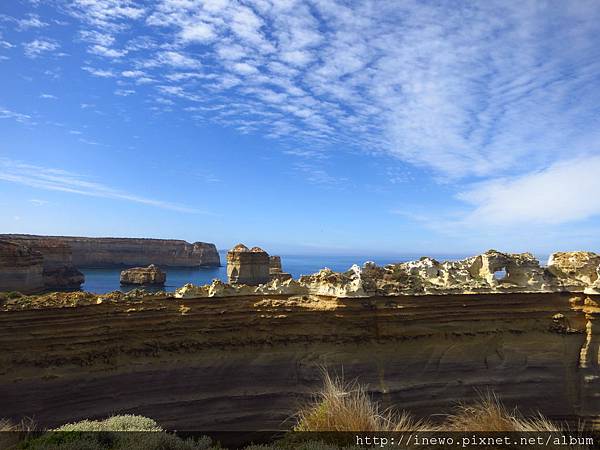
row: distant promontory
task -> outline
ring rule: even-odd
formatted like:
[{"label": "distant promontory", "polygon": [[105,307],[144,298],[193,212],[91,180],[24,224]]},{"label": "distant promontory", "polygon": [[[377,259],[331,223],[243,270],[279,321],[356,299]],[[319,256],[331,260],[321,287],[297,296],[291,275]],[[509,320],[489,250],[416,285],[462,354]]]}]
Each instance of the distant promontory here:
[{"label": "distant promontory", "polygon": [[20,234],[0,234],[0,252],[3,256],[0,266],[0,273],[6,272],[6,283],[0,283],[0,290],[18,290],[24,292],[33,292],[42,289],[78,289],[85,279],[77,269],[146,266],[153,264],[163,267],[220,267],[220,258],[215,245],[211,243],[199,242],[189,243],[182,240],[138,238],[47,236]]}]

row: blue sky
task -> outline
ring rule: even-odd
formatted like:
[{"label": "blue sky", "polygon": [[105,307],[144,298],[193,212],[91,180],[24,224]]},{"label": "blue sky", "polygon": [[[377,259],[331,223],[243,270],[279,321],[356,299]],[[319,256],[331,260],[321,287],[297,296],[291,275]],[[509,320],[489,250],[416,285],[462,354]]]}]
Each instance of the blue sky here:
[{"label": "blue sky", "polygon": [[138,236],[210,241],[225,249],[240,241],[276,252],[376,254],[467,254],[493,248],[508,251],[600,250],[600,7],[597,1],[432,1],[156,0],[10,0],[0,4],[0,232],[110,236]]}]

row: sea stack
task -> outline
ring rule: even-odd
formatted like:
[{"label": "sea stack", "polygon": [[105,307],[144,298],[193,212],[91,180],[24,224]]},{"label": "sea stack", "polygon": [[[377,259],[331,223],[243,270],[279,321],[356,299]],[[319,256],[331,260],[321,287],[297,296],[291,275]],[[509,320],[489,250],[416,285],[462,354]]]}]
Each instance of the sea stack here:
[{"label": "sea stack", "polygon": [[136,267],[124,270],[120,273],[120,283],[124,285],[164,285],[166,278],[166,273],[156,266],[152,264],[147,267]]},{"label": "sea stack", "polygon": [[259,247],[254,247],[251,249],[240,243],[231,249],[227,254],[227,272],[229,283],[236,284],[257,285],[269,282],[270,278],[270,259],[268,253]]},{"label": "sea stack", "polygon": [[284,272],[282,268],[281,257],[276,255],[273,255],[269,257],[270,261],[269,271],[271,280],[277,279],[281,281],[288,280],[292,278],[291,274]]}]

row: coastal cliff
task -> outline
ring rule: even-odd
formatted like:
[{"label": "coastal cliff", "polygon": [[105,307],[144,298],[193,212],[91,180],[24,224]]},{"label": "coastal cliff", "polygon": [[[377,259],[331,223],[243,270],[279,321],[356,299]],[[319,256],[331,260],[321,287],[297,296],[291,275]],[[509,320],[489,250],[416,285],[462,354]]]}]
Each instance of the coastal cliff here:
[{"label": "coastal cliff", "polygon": [[143,238],[102,238],[80,237],[24,235],[14,234],[0,235],[0,239],[8,240],[29,246],[48,245],[52,243],[57,245],[62,244],[68,246],[71,251],[71,263],[76,268],[99,267],[146,266],[153,264],[170,267],[220,266],[220,257],[214,244],[201,242],[189,243],[182,240],[149,239]]},{"label": "coastal cliff", "polygon": [[[41,255],[43,259],[43,290],[78,290],[85,280],[84,275],[73,265],[72,258],[72,251],[69,245],[59,240],[43,239],[33,239],[29,240],[21,239],[10,240],[24,246]],[[24,289],[18,287],[18,283],[14,290],[21,291]],[[4,286],[0,283],[0,292]]]},{"label": "coastal cliff", "polygon": [[0,291],[38,292],[44,289],[43,266],[43,257],[41,253],[34,251],[28,247],[9,241],[0,240]]}]

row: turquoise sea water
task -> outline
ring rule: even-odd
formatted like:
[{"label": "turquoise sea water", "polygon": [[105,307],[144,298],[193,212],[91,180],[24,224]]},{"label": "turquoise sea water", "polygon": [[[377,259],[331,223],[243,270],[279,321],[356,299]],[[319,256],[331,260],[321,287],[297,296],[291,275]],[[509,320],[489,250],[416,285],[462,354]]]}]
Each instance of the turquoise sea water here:
[{"label": "turquoise sea water", "polygon": [[[314,273],[326,266],[335,271],[344,271],[348,269],[354,264],[362,265],[365,261],[373,261],[380,265],[417,259],[417,255],[379,256],[358,255],[338,256],[308,255],[281,255],[284,272],[290,272],[294,278],[304,275]],[[163,268],[167,274],[167,280],[164,290],[171,291],[188,283],[200,285],[210,283],[214,278],[227,281],[225,262],[225,252],[220,252],[222,267],[210,268]],[[129,286],[120,286],[119,279],[120,269],[82,269],[86,280],[82,288],[83,290],[98,293],[104,293],[119,290],[126,291],[133,288]],[[434,255],[436,259],[441,260],[460,259],[470,255]]]}]

